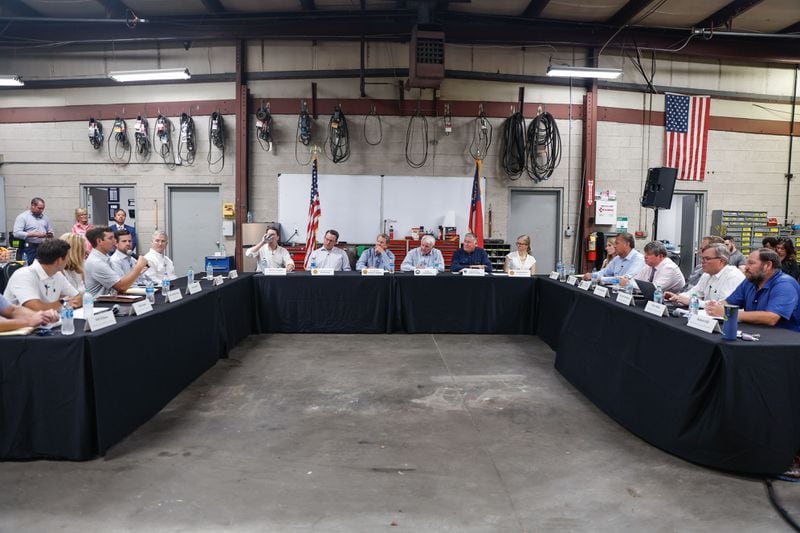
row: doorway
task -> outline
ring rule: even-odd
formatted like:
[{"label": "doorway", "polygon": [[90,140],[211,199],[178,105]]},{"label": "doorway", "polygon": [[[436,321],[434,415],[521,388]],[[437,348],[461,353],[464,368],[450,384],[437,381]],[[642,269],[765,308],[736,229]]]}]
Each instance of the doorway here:
[{"label": "doorway", "polygon": [[116,210],[121,209],[126,211],[126,224],[136,227],[136,195],[135,186],[129,185],[104,185],[81,185],[81,193],[82,205],[87,209],[89,216],[89,223],[94,226],[109,225],[113,218]]},{"label": "doorway", "polygon": [[511,189],[510,194],[510,202],[507,241],[512,242],[520,235],[526,234],[531,237],[532,245],[531,253],[536,259],[536,271],[540,273],[553,271],[559,255],[561,227],[561,192],[556,190],[545,190]]},{"label": "doorway", "polygon": [[167,186],[167,230],[169,237],[169,256],[174,262],[177,276],[181,276],[191,266],[195,272],[204,271],[205,257],[217,250],[216,243],[220,241],[222,233],[221,213],[222,207],[219,186]]},{"label": "doorway", "polygon": [[705,207],[705,192],[676,192],[673,196],[671,208],[666,210],[659,210],[656,240],[669,242],[674,248],[674,252],[679,258],[679,265],[682,272],[687,279],[699,259],[697,251],[704,233]]}]

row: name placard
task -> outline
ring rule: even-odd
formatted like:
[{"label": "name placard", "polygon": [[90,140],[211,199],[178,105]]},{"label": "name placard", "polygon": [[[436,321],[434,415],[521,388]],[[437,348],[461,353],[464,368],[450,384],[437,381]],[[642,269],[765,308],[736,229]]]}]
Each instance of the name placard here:
[{"label": "name placard", "polygon": [[229,271],[228,276],[229,279],[234,279],[238,278],[238,271],[234,269],[234,270]]},{"label": "name placard", "polygon": [[578,279],[576,276],[572,275],[569,275],[567,279],[567,284],[575,286],[578,280]]},{"label": "name placard", "polygon": [[315,268],[311,270],[311,275],[314,276],[333,276],[334,274],[334,269],[330,268]]},{"label": "name placard", "polygon": [[654,302],[655,301],[648,301],[645,307],[645,312],[646,312],[655,316],[668,316],[666,305]]},{"label": "name placard", "polygon": [[93,315],[85,319],[90,331],[94,332],[116,324],[116,316],[109,310],[93,314]]},{"label": "name placard", "polygon": [[152,304],[146,299],[139,301],[132,304],[132,308],[136,316],[140,316],[149,312],[153,310]]},{"label": "name placard", "polygon": [[578,284],[578,288],[582,290],[588,291],[591,287],[591,281],[589,280],[583,280]]},{"label": "name placard", "polygon": [[224,282],[224,277],[220,275],[213,278],[213,286],[215,286],[222,285]]},{"label": "name placard", "polygon": [[462,276],[473,277],[482,277],[485,275],[485,271],[482,269],[468,268],[464,268],[461,272]]},{"label": "name placard", "polygon": [[180,289],[172,289],[174,290],[170,290],[167,294],[167,300],[169,303],[173,303],[178,301],[182,299],[183,297],[182,293],[181,293]]},{"label": "name placard", "polygon": [[549,275],[549,279],[556,280],[558,280],[559,276],[558,272],[554,271],[552,271]]},{"label": "name placard", "polygon": [[596,286],[593,292],[594,294],[603,298],[606,298],[608,295],[608,288],[600,286]]},{"label": "name placard", "polygon": [[414,270],[414,275],[417,276],[435,276],[438,274],[438,270],[435,268],[418,268]]},{"label": "name placard", "polygon": [[365,268],[361,270],[362,277],[363,276],[381,276],[385,275],[386,271],[384,269],[380,268]]},{"label": "name placard", "polygon": [[695,329],[708,333],[717,332],[721,332],[718,321],[714,318],[708,316],[694,315],[690,315],[687,325]]},{"label": "name placard", "polygon": [[624,305],[628,306],[632,305],[633,301],[633,295],[622,291],[619,291],[617,295],[616,301]]},{"label": "name placard", "polygon": [[187,290],[190,295],[198,293],[202,291],[202,288],[200,283],[198,282],[194,282],[187,285]]},{"label": "name placard", "polygon": [[264,269],[263,274],[266,276],[286,276],[287,274],[287,269],[285,268],[273,268],[269,267]]},{"label": "name placard", "polygon": [[531,271],[529,270],[510,269],[508,273],[509,277],[531,278]]}]

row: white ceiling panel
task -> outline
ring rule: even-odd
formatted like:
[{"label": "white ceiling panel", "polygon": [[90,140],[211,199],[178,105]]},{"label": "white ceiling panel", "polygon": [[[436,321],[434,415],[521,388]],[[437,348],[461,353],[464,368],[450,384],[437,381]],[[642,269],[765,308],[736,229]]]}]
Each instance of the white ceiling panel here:
[{"label": "white ceiling panel", "polygon": [[530,3],[530,0],[472,0],[469,2],[452,2],[448,4],[448,10],[453,11],[475,14],[480,14],[510,16],[516,16],[521,14],[527,7]]},{"label": "white ceiling panel", "polygon": [[209,15],[210,13],[205,7],[201,0],[182,0],[178,1],[152,0],[125,0],[125,4],[141,18],[163,16],[180,16]]},{"label": "white ceiling panel", "polygon": [[775,32],[785,28],[795,23],[800,22],[800,0],[769,0],[757,5],[734,19],[733,24],[733,29],[740,31]]},{"label": "white ceiling panel", "polygon": [[270,0],[266,2],[263,0],[220,0],[224,7],[231,12],[252,12],[257,13],[262,12],[266,13],[271,12],[283,12],[300,11],[300,5],[299,0]]},{"label": "white ceiling panel", "polygon": [[94,0],[26,0],[24,3],[33,9],[48,17],[56,17],[105,18],[105,10],[99,3]]},{"label": "white ceiling panel", "polygon": [[551,0],[542,13],[543,18],[589,22],[599,22],[604,21],[610,18],[620,9],[626,4],[626,0],[602,0],[591,2],[576,0]]},{"label": "white ceiling panel", "polygon": [[677,27],[689,27],[711,15],[729,3],[731,0],[668,0],[655,12],[642,21],[639,25],[648,26]]}]

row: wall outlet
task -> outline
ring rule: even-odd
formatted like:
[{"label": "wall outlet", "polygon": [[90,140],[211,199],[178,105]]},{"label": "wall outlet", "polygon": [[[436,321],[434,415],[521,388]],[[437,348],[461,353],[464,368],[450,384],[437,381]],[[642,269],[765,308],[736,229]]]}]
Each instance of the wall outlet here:
[{"label": "wall outlet", "polygon": [[573,228],[570,226],[568,226],[565,231],[565,235],[567,238],[571,238],[573,236],[574,232]]}]

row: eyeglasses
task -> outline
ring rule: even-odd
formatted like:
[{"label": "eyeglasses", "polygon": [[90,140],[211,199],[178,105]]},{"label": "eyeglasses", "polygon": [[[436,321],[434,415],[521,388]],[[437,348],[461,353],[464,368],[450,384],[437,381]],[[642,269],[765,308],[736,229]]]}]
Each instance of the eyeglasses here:
[{"label": "eyeglasses", "polygon": [[527,246],[527,243],[523,242],[517,242],[516,245],[519,246]]},{"label": "eyeglasses", "polygon": [[719,259],[721,258],[719,257],[711,257],[701,256],[701,262],[704,263],[705,263],[712,260]]}]

